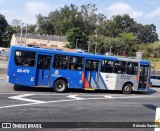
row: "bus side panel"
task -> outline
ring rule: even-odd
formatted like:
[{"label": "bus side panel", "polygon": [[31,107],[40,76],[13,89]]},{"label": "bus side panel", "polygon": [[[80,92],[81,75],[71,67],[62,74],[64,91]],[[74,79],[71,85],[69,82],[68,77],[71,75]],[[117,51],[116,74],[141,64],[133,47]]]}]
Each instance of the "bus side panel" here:
[{"label": "bus side panel", "polygon": [[133,88],[134,91],[137,91],[138,89],[138,82],[139,82],[136,77],[138,76],[128,75],[122,74],[106,73],[101,73],[101,75],[103,79],[103,82],[104,80],[106,86],[108,90],[122,90],[123,86],[126,82],[130,82],[133,83],[134,87]]},{"label": "bus side panel", "polygon": [[100,74],[103,80],[103,82],[105,85],[108,91],[109,90],[115,90],[116,84],[117,74],[111,73],[103,73],[101,72]]},{"label": "bus side panel", "polygon": [[14,84],[14,81],[12,76],[10,75],[13,74],[13,69],[14,69],[13,65],[14,55],[13,51],[14,53],[14,49],[15,48],[11,47],[10,52],[10,54],[8,62],[7,72],[8,82]]},{"label": "bus side panel", "polygon": [[9,82],[15,84],[23,85],[28,86],[34,86],[35,82],[35,75],[36,73],[35,68],[21,67],[13,66],[13,68],[11,72],[10,73]]},{"label": "bus side panel", "polygon": [[50,87],[54,87],[53,86],[54,81],[58,79],[59,78],[63,78],[67,80],[68,84],[68,88],[72,88],[81,89],[83,88],[82,75],[82,71],[70,70],[54,69],[52,69],[51,72],[51,76],[50,80],[51,79],[50,83]]},{"label": "bus side panel", "polygon": [[[92,71],[93,72],[89,71],[85,71],[84,76],[85,82],[84,83],[84,87],[87,88],[95,88],[96,90],[97,86],[96,81],[95,76],[96,78],[96,73]],[[83,79],[83,81],[84,81],[84,80]]]},{"label": "bus side panel", "polygon": [[38,70],[37,68],[36,77],[35,86],[42,86],[42,70]]},{"label": "bus side panel", "polygon": [[8,69],[8,75],[9,83],[22,85],[29,86],[34,86],[35,82],[35,78],[36,70],[35,65],[34,67],[22,66],[17,66],[15,65],[14,56],[14,48],[11,48],[11,52],[9,60]]},{"label": "bus side panel", "polygon": [[133,85],[133,89],[135,92],[138,88],[138,85],[139,81],[137,80],[137,76],[135,75],[131,75],[121,74],[117,74],[116,83],[115,91],[116,90],[122,90],[123,86],[126,82],[131,82]]}]

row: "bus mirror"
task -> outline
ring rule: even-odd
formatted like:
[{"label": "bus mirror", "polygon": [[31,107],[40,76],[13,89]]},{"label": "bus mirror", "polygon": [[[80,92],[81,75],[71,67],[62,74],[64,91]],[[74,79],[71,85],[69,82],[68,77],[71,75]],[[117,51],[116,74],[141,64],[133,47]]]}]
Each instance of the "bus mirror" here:
[{"label": "bus mirror", "polygon": [[154,68],[155,67],[151,66],[151,75],[154,75]]}]

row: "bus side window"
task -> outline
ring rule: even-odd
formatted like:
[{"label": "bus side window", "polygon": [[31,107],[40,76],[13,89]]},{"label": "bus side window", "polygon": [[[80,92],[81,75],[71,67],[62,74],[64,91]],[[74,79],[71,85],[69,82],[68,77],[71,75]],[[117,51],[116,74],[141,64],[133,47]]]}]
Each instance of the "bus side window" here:
[{"label": "bus side window", "polygon": [[99,63],[98,61],[92,61],[92,63],[91,67],[92,71],[98,71]]},{"label": "bus side window", "polygon": [[72,70],[82,70],[83,68],[83,58],[81,57],[74,56],[70,56],[69,65],[69,69]]},{"label": "bus side window", "polygon": [[34,66],[35,64],[35,53],[30,51],[22,51],[18,50],[20,51],[15,51],[14,60],[16,65],[19,66]]},{"label": "bus side window", "polygon": [[67,69],[68,68],[68,64],[69,56],[62,55],[56,54],[55,56],[54,54],[54,59],[53,68],[62,69]]},{"label": "bus side window", "polygon": [[53,66],[55,67],[53,68],[60,68],[60,62],[54,62]]},{"label": "bus side window", "polygon": [[38,60],[38,64],[37,68],[39,69],[43,69],[43,57],[39,56]]},{"label": "bus side window", "polygon": [[68,69],[69,56],[63,55],[61,55],[61,69]]},{"label": "bus side window", "polygon": [[49,70],[50,68],[50,63],[51,57],[47,57],[45,58],[44,69],[45,69]]},{"label": "bus side window", "polygon": [[125,74],[126,72],[126,62],[124,61],[116,61],[115,64],[115,68],[114,73],[121,74]]},{"label": "bus side window", "polygon": [[128,62],[127,65],[127,74],[132,75],[137,75],[138,73],[138,63],[132,62]]},{"label": "bus side window", "polygon": [[86,63],[86,65],[85,70],[90,71],[91,69],[91,61],[87,60]]},{"label": "bus side window", "polygon": [[110,60],[102,60],[102,65],[101,72],[110,73],[114,72],[113,71],[113,64],[114,62]]}]

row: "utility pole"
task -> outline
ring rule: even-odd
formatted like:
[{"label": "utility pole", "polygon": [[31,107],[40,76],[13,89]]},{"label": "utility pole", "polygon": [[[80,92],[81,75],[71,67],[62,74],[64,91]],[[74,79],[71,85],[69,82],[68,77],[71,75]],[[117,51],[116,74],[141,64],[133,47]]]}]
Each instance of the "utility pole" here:
[{"label": "utility pole", "polygon": [[96,31],[96,35],[95,48],[95,53],[96,55],[97,43],[97,30],[94,31]]},{"label": "utility pole", "polygon": [[90,40],[88,43],[88,54],[90,50]]},{"label": "utility pole", "polygon": [[97,42],[95,42],[95,54],[96,54]]},{"label": "utility pole", "polygon": [[23,29],[23,24],[25,23],[21,23],[21,29],[20,40],[20,44],[22,47],[22,41]]},{"label": "utility pole", "polygon": [[77,44],[79,39],[76,39],[76,52],[77,50]]},{"label": "utility pole", "polygon": [[26,27],[25,40],[25,48],[27,45],[27,25],[26,23]]}]

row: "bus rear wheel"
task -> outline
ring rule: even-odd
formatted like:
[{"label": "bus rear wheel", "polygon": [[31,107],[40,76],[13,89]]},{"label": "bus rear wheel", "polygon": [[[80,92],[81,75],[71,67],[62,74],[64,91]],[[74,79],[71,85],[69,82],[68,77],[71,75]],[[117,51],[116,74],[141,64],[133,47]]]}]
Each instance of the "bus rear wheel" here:
[{"label": "bus rear wheel", "polygon": [[58,93],[63,93],[67,91],[67,82],[65,80],[59,79],[61,80],[57,80],[54,84],[54,91]]},{"label": "bus rear wheel", "polygon": [[127,83],[123,86],[122,93],[125,94],[131,94],[132,90],[132,85],[128,83]]}]

